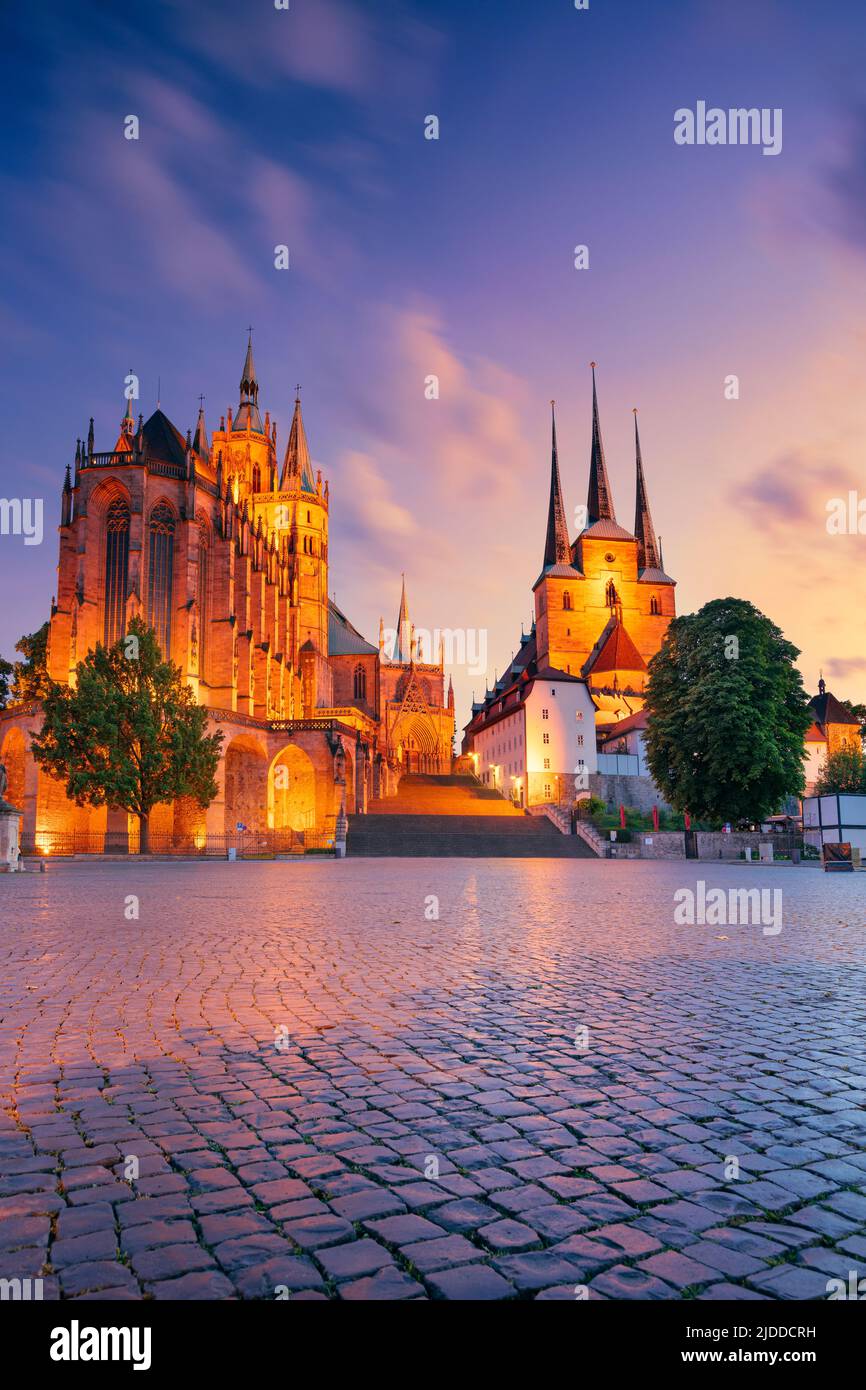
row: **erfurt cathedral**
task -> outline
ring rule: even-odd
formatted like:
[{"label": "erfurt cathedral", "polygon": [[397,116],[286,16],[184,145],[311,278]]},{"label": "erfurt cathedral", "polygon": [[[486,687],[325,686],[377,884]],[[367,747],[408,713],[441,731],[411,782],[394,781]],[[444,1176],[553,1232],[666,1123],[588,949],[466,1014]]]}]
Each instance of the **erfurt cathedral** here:
[{"label": "erfurt cathedral", "polygon": [[[443,654],[418,650],[403,585],[393,640],[388,644],[381,621],[378,646],[368,642],[328,596],[330,487],[311,461],[298,392],[289,435],[280,459],[276,425],[261,407],[251,341],[247,345],[237,410],[229,409],[209,438],[203,407],[194,430],[184,436],[158,407],[147,421],[134,419],[129,400],[113,449],[97,451],[92,420],[63,481],[57,593],[51,609],[47,670],[54,681],[74,683],[77,663],[98,643],[113,644],[138,615],[154,629],[163,655],[173,661],[209,715],[208,731],[224,731],[216,800],[206,809],[179,801],[154,810],[151,835],[169,837],[174,845],[203,844],[206,836],[287,829],[329,832],[340,809],[363,813],[370,797],[388,796],[404,771],[450,772],[454,730],[453,689],[445,690]],[[29,735],[42,725],[37,704],[9,708],[0,715],[0,758],[7,768],[10,800],[24,810],[23,843],[48,850],[69,833],[132,848],[135,820],[119,810],[76,806],[66,799],[64,785],[39,771],[29,750]]]}]

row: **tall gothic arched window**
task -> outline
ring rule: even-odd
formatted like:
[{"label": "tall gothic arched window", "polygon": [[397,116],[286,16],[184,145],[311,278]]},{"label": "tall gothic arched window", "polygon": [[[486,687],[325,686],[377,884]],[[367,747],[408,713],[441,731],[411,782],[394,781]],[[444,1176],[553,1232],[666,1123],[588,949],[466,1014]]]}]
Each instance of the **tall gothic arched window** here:
[{"label": "tall gothic arched window", "polygon": [[130,519],[129,505],[124,499],[115,498],[108,508],[106,521],[105,578],[105,609],[104,640],[106,645],[111,645],[123,635],[125,628],[125,609],[128,567]]},{"label": "tall gothic arched window", "polygon": [[209,622],[209,553],[207,528],[202,524],[199,529],[199,557],[197,598],[199,617],[199,653],[198,668],[201,679],[206,679],[206,668]]},{"label": "tall gothic arched window", "polygon": [[366,671],[362,663],[358,663],[355,668],[354,673],[354,699],[366,701],[367,686],[366,683]]},{"label": "tall gothic arched window", "polygon": [[148,599],[147,605],[148,621],[154,631],[164,659],[170,658],[172,591],[175,519],[171,508],[165,503],[160,503],[151,511],[149,529]]},{"label": "tall gothic arched window", "polygon": [[660,615],[660,610],[659,601],[656,596],[652,596],[650,603],[650,611],[651,615]]},{"label": "tall gothic arched window", "polygon": [[570,591],[565,591],[563,595],[563,608],[566,610],[572,610],[572,600]]},{"label": "tall gothic arched window", "polygon": [[611,609],[616,606],[618,599],[617,591],[614,583],[611,578],[606,585],[606,600],[607,604]]},{"label": "tall gothic arched window", "polygon": [[261,490],[261,474],[259,465],[257,464],[253,466],[252,473],[252,491],[258,494]]}]

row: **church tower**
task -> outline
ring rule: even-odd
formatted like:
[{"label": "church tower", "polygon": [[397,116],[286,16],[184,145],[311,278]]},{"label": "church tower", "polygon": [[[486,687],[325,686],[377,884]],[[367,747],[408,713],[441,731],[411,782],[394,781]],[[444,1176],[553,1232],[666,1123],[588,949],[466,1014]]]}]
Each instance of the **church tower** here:
[{"label": "church tower", "polygon": [[558,459],[554,420],[548,519],[542,571],[535,585],[535,628],[539,668],[548,668],[587,679],[596,701],[600,726],[642,707],[648,662],[659,648],[675,609],[673,580],[664,572],[651,514],[635,410],[635,459],[636,481],[634,533],[617,523],[603,444],[595,370],[593,362],[591,446],[585,524],[573,543],[569,543]]},{"label": "church tower", "polygon": [[551,465],[548,518],[542,569],[534,586],[535,620],[539,669],[550,668],[578,676],[586,651],[587,633],[582,619],[583,605],[580,589],[584,582],[583,574],[573,565],[559,468],[554,401],[551,405],[552,418]]}]

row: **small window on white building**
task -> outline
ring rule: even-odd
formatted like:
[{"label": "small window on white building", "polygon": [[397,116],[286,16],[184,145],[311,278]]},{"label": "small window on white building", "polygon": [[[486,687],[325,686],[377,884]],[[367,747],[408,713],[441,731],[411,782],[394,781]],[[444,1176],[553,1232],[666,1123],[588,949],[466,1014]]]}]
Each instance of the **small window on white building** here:
[{"label": "small window on white building", "polygon": [[577,746],[582,747],[584,743],[584,736],[580,733],[577,737]]},{"label": "small window on white building", "polygon": [[548,756],[544,760],[544,769],[549,771],[550,765],[550,760]]},{"label": "small window on white building", "polygon": [[550,736],[548,732],[543,732],[543,743],[548,745]]},{"label": "small window on white building", "polygon": [[549,716],[549,712],[547,708],[542,708],[542,719],[547,720]]}]

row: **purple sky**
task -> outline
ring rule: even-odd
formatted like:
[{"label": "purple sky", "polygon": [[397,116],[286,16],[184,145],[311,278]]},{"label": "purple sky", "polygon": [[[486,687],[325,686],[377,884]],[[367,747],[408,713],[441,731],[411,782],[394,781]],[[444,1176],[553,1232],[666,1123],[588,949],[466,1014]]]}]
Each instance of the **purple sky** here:
[{"label": "purple sky", "polygon": [[[331,583],[338,602],[374,641],[380,613],[394,623],[403,569],[417,625],[488,630],[488,677],[503,669],[531,612],[531,585],[540,567],[546,513],[550,398],[555,397],[567,509],[586,500],[591,358],[597,359],[602,423],[619,519],[631,526],[633,502],[632,406],[638,406],[650,499],[682,613],[726,592],[752,598],[803,649],[802,670],[811,691],[821,664],[837,695],[865,696],[863,537],[827,535],[827,501],[866,486],[863,366],[866,347],[866,23],[858,0],[664,0],[592,0],[587,12],[564,0],[442,0],[293,0],[287,13],[265,0],[98,5],[49,3],[0,12],[4,116],[2,187],[4,444],[0,461],[0,496],[45,497],[45,540],[40,547],[0,535],[0,653],[46,618],[54,580],[62,471],[93,414],[98,449],[115,442],[127,369],[140,375],[145,415],[157,401],[184,432],[204,392],[209,426],[236,400],[247,327],[251,322],[262,396],[285,438],[295,382],[301,381],[311,451],[331,483]],[[756,147],[677,147],[674,110],[696,104],[783,108],[783,152],[770,159]],[[485,677],[455,670],[459,722]],[[273,269],[273,246],[289,244],[291,270]],[[573,269],[575,244],[590,246],[590,270]],[[123,139],[126,115],[139,115],[141,139]],[[439,141],[422,138],[427,114],[441,120]],[[740,400],[724,399],[724,378],[739,375]],[[425,400],[424,379],[440,376],[440,400]]]}]

